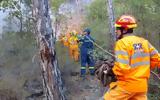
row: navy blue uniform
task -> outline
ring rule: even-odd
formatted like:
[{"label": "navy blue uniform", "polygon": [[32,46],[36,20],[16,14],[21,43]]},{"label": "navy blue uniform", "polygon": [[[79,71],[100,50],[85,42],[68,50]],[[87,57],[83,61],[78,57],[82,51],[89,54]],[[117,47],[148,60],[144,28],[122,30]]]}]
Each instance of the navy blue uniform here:
[{"label": "navy blue uniform", "polygon": [[90,74],[94,74],[94,67],[95,63],[93,57],[93,50],[94,46],[92,42],[90,42],[95,40],[88,34],[86,35],[81,37],[79,41],[81,42],[80,50],[81,60],[81,75],[85,75],[86,71],[86,66],[88,65],[90,72]]}]

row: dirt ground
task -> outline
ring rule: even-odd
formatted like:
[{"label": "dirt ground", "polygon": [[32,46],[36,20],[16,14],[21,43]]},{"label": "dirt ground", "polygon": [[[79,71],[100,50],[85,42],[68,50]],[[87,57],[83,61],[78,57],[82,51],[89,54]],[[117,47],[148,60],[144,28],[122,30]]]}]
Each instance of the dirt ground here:
[{"label": "dirt ground", "polygon": [[[89,73],[88,72],[85,79],[83,79],[80,77],[79,76],[80,66],[80,62],[74,62],[69,56],[68,49],[62,46],[59,48],[57,48],[57,54],[59,63],[61,72],[62,74],[63,81],[66,88],[66,92],[65,92],[67,100],[102,100],[102,97],[104,93],[105,88],[101,86],[101,85],[97,79],[93,76],[89,75]],[[60,54],[61,56],[58,55]],[[62,49],[63,48],[65,49]]]}]

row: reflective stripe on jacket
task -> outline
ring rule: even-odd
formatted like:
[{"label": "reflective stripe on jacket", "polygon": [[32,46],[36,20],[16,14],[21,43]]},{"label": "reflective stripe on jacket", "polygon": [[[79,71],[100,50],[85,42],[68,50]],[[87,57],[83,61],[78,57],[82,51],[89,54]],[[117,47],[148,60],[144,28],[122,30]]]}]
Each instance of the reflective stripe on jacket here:
[{"label": "reflective stripe on jacket", "polygon": [[113,68],[113,71],[117,77],[118,81],[118,85],[128,91],[133,92],[146,92],[148,87],[147,85],[148,79],[150,75],[150,67],[153,68],[156,66],[159,66],[160,58],[160,56],[157,50],[146,40],[137,36],[132,35],[128,35],[118,41],[117,42],[115,46],[115,54],[117,58],[116,59],[115,64]]}]

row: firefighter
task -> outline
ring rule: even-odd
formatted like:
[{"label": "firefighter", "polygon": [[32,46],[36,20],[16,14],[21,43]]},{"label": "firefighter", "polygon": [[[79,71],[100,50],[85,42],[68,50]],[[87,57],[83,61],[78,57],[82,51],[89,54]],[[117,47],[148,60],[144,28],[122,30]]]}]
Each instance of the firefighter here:
[{"label": "firefighter", "polygon": [[82,34],[82,35],[79,40],[80,44],[81,42],[80,50],[81,64],[81,77],[84,77],[86,73],[86,66],[88,66],[90,71],[90,74],[93,75],[94,75],[94,67],[95,63],[93,57],[93,53],[92,55],[94,47],[94,46],[92,42],[90,42],[95,40],[90,36],[90,29],[88,28],[86,29],[85,29],[83,33]]},{"label": "firefighter", "polygon": [[66,33],[64,37],[63,38],[63,44],[65,47],[69,47],[69,42],[68,41],[70,37],[70,34],[69,36],[70,33]]},{"label": "firefighter", "polygon": [[137,25],[136,21],[134,17],[129,15],[123,15],[117,20],[115,24],[117,39],[115,46],[115,52],[116,58],[113,69],[112,69],[115,75],[116,75],[117,81],[110,84],[110,86],[109,90],[105,93],[104,98],[106,100],[147,100],[147,96],[148,80],[150,76],[150,72],[151,68],[155,68],[156,66],[160,66],[159,61],[160,63],[160,55],[156,49],[145,39],[144,38],[133,35],[133,29],[137,27]]},{"label": "firefighter", "polygon": [[73,61],[78,61],[79,59],[79,50],[78,43],[77,32],[72,32],[70,33],[71,37],[69,39],[69,50],[71,58],[75,60]]}]

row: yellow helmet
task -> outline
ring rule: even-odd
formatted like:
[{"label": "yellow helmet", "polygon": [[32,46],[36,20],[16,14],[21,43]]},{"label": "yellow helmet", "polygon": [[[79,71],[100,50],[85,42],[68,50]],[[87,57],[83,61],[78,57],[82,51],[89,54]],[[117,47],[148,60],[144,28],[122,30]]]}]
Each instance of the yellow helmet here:
[{"label": "yellow helmet", "polygon": [[137,23],[135,18],[133,16],[129,15],[123,15],[119,18],[118,19],[115,24],[115,27],[119,27],[130,28],[136,28],[137,27]]}]

